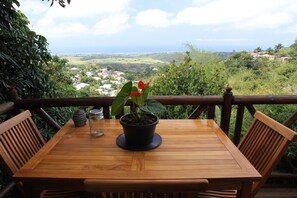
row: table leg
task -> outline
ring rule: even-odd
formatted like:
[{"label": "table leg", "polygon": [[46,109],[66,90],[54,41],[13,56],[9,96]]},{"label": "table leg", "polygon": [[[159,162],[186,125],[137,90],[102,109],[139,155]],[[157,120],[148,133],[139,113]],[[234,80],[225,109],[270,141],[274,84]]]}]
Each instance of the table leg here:
[{"label": "table leg", "polygon": [[242,185],[242,187],[240,191],[238,191],[237,197],[240,198],[251,198],[252,182],[243,182]]}]

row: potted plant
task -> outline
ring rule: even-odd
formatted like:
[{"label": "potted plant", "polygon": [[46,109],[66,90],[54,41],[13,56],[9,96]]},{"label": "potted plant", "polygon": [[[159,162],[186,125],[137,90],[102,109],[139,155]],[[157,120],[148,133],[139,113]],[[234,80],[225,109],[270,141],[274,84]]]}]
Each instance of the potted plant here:
[{"label": "potted plant", "polygon": [[159,113],[165,109],[163,105],[155,100],[150,99],[148,98],[150,90],[150,84],[139,81],[137,87],[132,85],[134,84],[129,80],[122,88],[115,98],[111,106],[111,115],[117,115],[123,112],[126,102],[131,98],[133,106],[132,111],[128,114],[124,115],[119,119],[124,131],[124,134],[120,135],[117,140],[118,145],[124,148],[135,150],[143,150],[153,148],[157,146],[161,143],[161,137],[155,133],[155,129],[158,122],[158,117],[154,114]]}]

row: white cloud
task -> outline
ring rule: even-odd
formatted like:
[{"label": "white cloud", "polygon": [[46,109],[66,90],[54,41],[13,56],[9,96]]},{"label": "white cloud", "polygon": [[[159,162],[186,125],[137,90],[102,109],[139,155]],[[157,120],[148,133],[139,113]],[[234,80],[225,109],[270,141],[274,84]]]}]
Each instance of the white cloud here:
[{"label": "white cloud", "polygon": [[166,27],[170,25],[170,21],[169,18],[170,14],[164,11],[156,9],[148,9],[150,10],[143,11],[137,14],[136,18],[136,22],[140,25],[154,27],[156,28],[161,27]]},{"label": "white cloud", "polygon": [[283,25],[285,25],[292,22],[292,18],[286,14],[285,13],[271,14],[271,15],[267,13],[267,15],[257,16],[259,17],[253,18],[248,19],[250,20],[242,21],[239,22],[234,26],[242,29],[246,28],[250,29],[263,28],[268,28],[272,29],[277,28]]},{"label": "white cloud", "polygon": [[103,0],[78,0],[74,1],[71,1],[70,5],[68,5],[64,8],[63,8],[56,3],[55,2],[54,6],[49,9],[48,10],[48,14],[47,12],[48,17],[59,18],[67,19],[70,18],[77,18],[94,16],[110,14],[114,13],[125,12],[128,7],[129,3],[129,0],[107,0],[109,1]]},{"label": "white cloud", "polygon": [[219,0],[215,1],[212,1],[209,3],[202,6],[195,6],[186,8],[178,13],[174,22],[176,24],[206,25],[230,25],[235,27],[244,28],[275,28],[288,23],[292,22],[296,12],[297,12],[297,8],[296,3],[292,0],[273,0],[269,1],[265,0]]},{"label": "white cloud", "polygon": [[42,35],[46,35],[46,37],[51,38],[57,38],[64,37],[75,36],[80,35],[87,34],[88,30],[88,28],[82,24],[77,22],[63,22],[56,24],[53,20],[49,19],[48,20],[44,20],[40,21],[35,25],[37,26],[33,26],[33,29],[39,30],[38,33]]},{"label": "white cloud", "polygon": [[129,27],[128,26],[127,22],[128,20],[128,15],[120,14],[116,15],[113,15],[109,17],[105,18],[98,22],[97,22],[93,28],[93,33],[98,35],[111,34],[115,34],[124,30]]},{"label": "white cloud", "polygon": [[41,2],[43,1],[26,0],[22,1],[21,0],[20,4],[22,12],[26,13],[39,14],[46,12],[46,10],[49,8],[43,3]]},{"label": "white cloud", "polygon": [[278,32],[283,33],[291,33],[296,34],[297,32],[297,24],[293,24],[295,25],[290,26],[285,29],[283,29],[280,31]]},{"label": "white cloud", "polygon": [[[54,5],[50,8],[50,3],[46,0],[19,0],[21,9],[31,22],[30,28],[40,34],[44,35],[51,43],[71,41],[71,45],[75,46],[76,41],[84,41],[90,39],[94,44],[107,38],[100,35],[111,35],[106,43],[116,41],[121,44],[122,37],[121,32],[125,33],[125,43],[123,49],[127,47],[127,42],[131,43],[131,46],[144,45],[140,43],[149,43],[150,46],[154,45],[147,41],[159,39],[156,45],[164,46],[169,43],[173,44],[180,43],[181,38],[201,43],[206,46],[219,44],[226,46],[233,45],[240,46],[245,44],[247,46],[254,42],[258,45],[269,39],[272,42],[280,43],[293,41],[297,31],[297,5],[296,0],[192,0],[188,1],[172,0],[170,5],[164,3],[164,1],[130,0],[72,0],[70,5],[63,8],[55,1]],[[147,27],[152,27],[147,32]],[[82,45],[77,48],[81,49]]]},{"label": "white cloud", "polygon": [[226,42],[231,43],[240,43],[244,42],[251,41],[250,39],[236,38],[197,38],[196,41],[198,41],[200,43],[228,43]]},{"label": "white cloud", "polygon": [[[74,36],[89,35],[116,34],[122,31],[128,27],[128,17],[127,11],[129,8],[129,4],[130,0],[98,0],[70,1],[72,2],[63,9],[56,1],[51,8],[49,3],[36,0],[21,0],[21,10],[25,13],[38,15],[38,17],[35,16],[36,21],[31,21],[32,27],[35,31],[49,38],[54,38]],[[33,7],[35,11],[33,13]]]},{"label": "white cloud", "polygon": [[272,1],[264,0],[192,0],[193,6],[185,8],[174,15],[172,14],[160,9],[150,9],[140,12],[136,17],[136,22],[140,25],[158,28],[161,27],[167,27],[173,25],[185,24],[194,25],[209,25],[216,26],[223,25],[227,27],[233,27],[243,29],[268,28],[276,28],[293,22],[297,11],[297,4],[292,0],[270,0]]},{"label": "white cloud", "polygon": [[207,4],[213,1],[218,1],[216,0],[192,0],[192,3],[196,5],[200,5],[198,6],[202,5]]}]

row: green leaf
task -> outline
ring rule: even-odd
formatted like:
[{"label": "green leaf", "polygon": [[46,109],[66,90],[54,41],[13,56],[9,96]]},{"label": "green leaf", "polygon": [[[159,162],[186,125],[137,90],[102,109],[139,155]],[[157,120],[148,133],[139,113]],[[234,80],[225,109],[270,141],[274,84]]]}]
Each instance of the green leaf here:
[{"label": "green leaf", "polygon": [[167,110],[166,109],[161,103],[155,100],[149,99],[148,100],[147,98],[146,103],[143,107],[139,108],[143,111],[147,112],[151,112],[155,114],[160,113],[163,111]]},{"label": "green leaf", "polygon": [[[143,103],[144,103],[144,100],[145,102],[148,97],[148,95],[150,91],[150,87],[148,86],[146,86],[142,91],[142,99]],[[141,104],[143,105],[145,104],[143,104]]]},{"label": "green leaf", "polygon": [[129,98],[132,88],[132,82],[130,81],[125,84],[117,95],[113,102],[111,106],[111,115],[115,115],[119,114],[123,110],[126,103]]}]

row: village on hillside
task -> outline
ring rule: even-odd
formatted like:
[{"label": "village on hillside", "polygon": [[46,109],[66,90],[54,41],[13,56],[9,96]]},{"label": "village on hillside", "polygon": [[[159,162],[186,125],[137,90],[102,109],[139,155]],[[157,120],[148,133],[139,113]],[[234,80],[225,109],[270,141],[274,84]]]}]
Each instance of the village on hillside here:
[{"label": "village on hillside", "polygon": [[[86,72],[86,76],[90,77],[99,82],[100,80],[100,83],[98,83],[98,87],[96,89],[99,95],[106,96],[115,96],[117,93],[118,87],[123,84],[127,80],[123,77],[124,73],[124,72],[117,71],[113,71],[106,68],[102,69],[101,69],[93,74],[92,72]],[[91,85],[88,83],[81,82],[81,78],[79,74],[77,74],[73,77],[74,85],[76,89],[76,90],[80,90],[86,87]],[[72,68],[72,70],[77,70],[77,68]]]},{"label": "village on hillside", "polygon": [[[72,78],[74,85],[75,89],[79,91],[80,90],[85,89],[91,86],[95,88],[96,93],[101,96],[115,96],[117,93],[120,86],[124,84],[127,80],[124,76],[125,76],[125,73],[117,70],[112,70],[112,68],[103,68],[92,72],[90,71],[85,72],[84,75],[90,78],[97,82],[92,84],[93,83],[84,82],[82,79],[82,75],[79,68],[73,66],[70,70],[75,73]],[[286,62],[292,57],[286,56],[279,56],[275,54],[262,53],[256,52],[251,52],[250,55],[254,58],[266,58],[270,60],[271,61],[278,59],[282,62]],[[155,71],[158,69],[154,67],[154,68],[151,69]]]},{"label": "village on hillside", "polygon": [[282,62],[286,62],[292,57],[286,56],[280,56],[273,54],[262,53],[256,52],[251,52],[253,53],[249,53],[255,58],[257,58],[262,57],[267,58],[271,61],[277,59],[275,58],[280,58],[278,59]]}]

